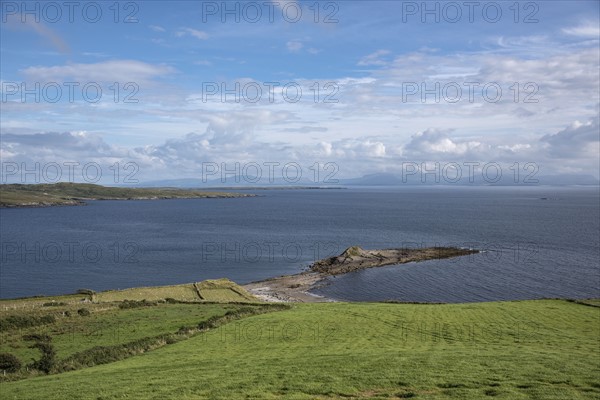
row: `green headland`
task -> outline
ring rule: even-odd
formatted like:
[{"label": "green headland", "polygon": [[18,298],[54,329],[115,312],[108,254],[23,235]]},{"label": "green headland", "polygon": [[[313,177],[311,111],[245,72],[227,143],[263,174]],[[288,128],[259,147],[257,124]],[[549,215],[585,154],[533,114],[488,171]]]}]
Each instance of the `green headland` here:
[{"label": "green headland", "polygon": [[177,189],[173,188],[144,188],[110,187],[92,184],[72,183],[57,183],[55,184],[6,184],[0,185],[0,207],[37,207],[83,205],[89,200],[150,200],[184,198],[219,198],[250,197],[254,195],[236,193]]}]

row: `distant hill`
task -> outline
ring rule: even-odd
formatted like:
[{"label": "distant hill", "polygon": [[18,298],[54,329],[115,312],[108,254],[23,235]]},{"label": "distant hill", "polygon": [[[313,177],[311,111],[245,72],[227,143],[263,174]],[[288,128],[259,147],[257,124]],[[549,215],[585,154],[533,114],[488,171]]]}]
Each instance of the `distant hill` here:
[{"label": "distant hill", "polygon": [[467,175],[455,180],[453,175],[446,179],[440,176],[437,182],[433,174],[427,175],[415,174],[402,176],[389,173],[378,173],[365,175],[361,177],[345,179],[335,179],[325,182],[314,182],[307,178],[303,178],[296,182],[290,182],[283,179],[275,179],[271,181],[265,178],[253,183],[241,176],[230,176],[223,180],[219,179],[204,180],[196,178],[150,181],[142,184],[148,187],[200,188],[221,188],[242,189],[266,187],[271,188],[296,187],[318,187],[322,188],[358,186],[430,186],[441,185],[464,186],[528,186],[551,185],[588,185],[595,186],[600,185],[600,181],[592,175],[577,174],[549,175],[535,176],[527,180],[527,174],[523,173],[516,182],[511,170],[505,172],[495,183],[490,179],[485,180],[481,174],[476,174],[471,180]]},{"label": "distant hill", "polygon": [[599,185],[600,181],[592,175],[575,174],[555,175],[536,175],[530,178],[524,172],[516,181],[512,171],[504,171],[503,175],[497,178],[494,176],[486,179],[480,174],[475,174],[471,178],[467,175],[456,179],[449,175],[447,180],[442,176],[438,176],[438,181],[434,174],[427,175],[423,175],[419,173],[410,175],[400,176],[388,173],[382,173],[366,175],[360,178],[346,179],[341,179],[339,184],[347,186],[357,185],[366,186],[411,186],[424,185],[428,186],[439,185],[476,186],[528,186],[551,185]]},{"label": "distant hill", "polygon": [[247,178],[242,176],[229,176],[225,179],[209,179],[189,178],[162,180],[143,182],[143,186],[148,187],[194,188],[233,188],[272,187],[293,187],[297,188],[324,187],[335,186],[340,185],[338,181],[334,179],[330,182],[315,182],[307,178],[302,178],[297,181],[287,180],[280,178],[269,180],[267,177],[256,180]]},{"label": "distant hill", "polygon": [[252,195],[244,194],[185,190],[169,188],[143,188],[109,187],[92,184],[72,183],[58,183],[54,184],[38,184],[34,185],[14,184],[8,184],[0,185],[0,207],[40,207],[64,205],[84,205],[86,200],[132,200],[155,199],[190,198],[211,198],[244,197]]}]

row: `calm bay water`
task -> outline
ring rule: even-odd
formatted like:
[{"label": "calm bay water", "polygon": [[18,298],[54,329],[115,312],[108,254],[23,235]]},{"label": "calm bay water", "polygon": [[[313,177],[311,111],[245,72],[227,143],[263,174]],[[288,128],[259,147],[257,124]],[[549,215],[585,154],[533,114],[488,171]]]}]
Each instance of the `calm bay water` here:
[{"label": "calm bay water", "polygon": [[1,298],[69,293],[81,288],[100,290],[182,283],[224,277],[243,283],[301,271],[314,260],[337,254],[352,245],[374,248],[450,245],[487,250],[474,256],[370,269],[333,278],[316,292],[332,298],[365,301],[386,300],[452,302],[565,297],[573,298],[600,297],[600,198],[598,188],[453,188],[440,188],[256,191],[259,198],[143,201],[97,201],[83,207],[62,207],[38,209],[0,209],[1,254],[0,293]]}]

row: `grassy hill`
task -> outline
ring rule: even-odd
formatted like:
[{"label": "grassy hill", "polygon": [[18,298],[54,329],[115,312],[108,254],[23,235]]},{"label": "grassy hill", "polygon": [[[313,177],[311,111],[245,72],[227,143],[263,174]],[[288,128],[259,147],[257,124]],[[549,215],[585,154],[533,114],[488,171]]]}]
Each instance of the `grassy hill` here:
[{"label": "grassy hill", "polygon": [[6,184],[0,185],[0,207],[36,207],[62,205],[73,205],[84,204],[84,200],[116,200],[149,199],[194,198],[248,197],[253,195],[221,192],[214,192],[165,188],[138,188],[108,187],[92,184],[68,183],[58,183],[54,184],[37,184],[33,185],[13,184]]},{"label": "grassy hill", "polygon": [[[243,317],[288,308],[284,305],[261,303],[238,285],[226,279],[220,279],[191,284],[156,287],[146,287],[96,293],[84,288],[77,294],[59,296],[4,300],[0,301],[0,370],[7,370],[8,374],[2,373],[0,381],[27,379],[45,373],[55,374],[121,360],[190,338],[207,330]],[[7,355],[22,361],[22,366],[12,372],[6,363]],[[44,368],[40,363],[46,358]]]},{"label": "grassy hill", "polygon": [[105,302],[132,300],[157,300],[171,298],[176,300],[190,302],[199,301],[222,302],[258,302],[259,300],[237,284],[227,279],[220,279],[216,280],[207,280],[196,283],[166,286],[133,288],[121,290],[114,290],[97,293],[94,297],[94,301]]},{"label": "grassy hill", "polygon": [[87,289],[82,289],[82,294],[75,294],[56,296],[46,296],[15,299],[0,299],[0,314],[12,310],[34,310],[52,303],[64,304],[72,307],[83,304],[92,303],[99,303],[120,302],[128,300],[139,301],[158,301],[168,299],[184,302],[248,302],[253,303],[261,301],[252,295],[241,286],[230,280],[224,279],[208,280],[194,283],[174,285],[130,288],[121,290],[112,290],[97,292]]},{"label": "grassy hill", "polygon": [[[121,309],[118,304],[87,305],[71,310],[67,317],[64,313],[70,307],[49,307],[44,310],[39,310],[33,315],[42,316],[46,315],[55,316],[56,321],[31,327],[16,327],[7,325],[13,320],[3,316],[2,321],[3,327],[1,335],[0,352],[12,353],[25,362],[39,357],[39,351],[28,347],[32,344],[22,338],[28,334],[41,334],[50,335],[59,359],[65,358],[81,351],[97,346],[109,346],[175,332],[182,326],[188,326],[216,315],[222,315],[229,310],[237,307],[218,304],[211,304],[200,307],[188,304],[158,304],[146,303],[137,307]],[[87,309],[91,314],[83,316],[77,313],[78,309]]]},{"label": "grassy hill", "polygon": [[[585,304],[560,300],[530,301],[436,305],[368,303],[327,303],[297,304],[290,309],[233,320],[182,341],[116,362],[59,374],[2,383],[0,389],[5,399],[109,399],[124,398],[147,399],[399,399],[408,398],[431,399],[600,399],[600,352],[599,348],[600,310],[593,301]],[[147,318],[158,324],[171,320],[158,313],[173,305],[164,305],[165,309],[149,307]],[[180,310],[173,312],[183,319],[186,313]],[[202,308],[211,304],[187,305]]]}]

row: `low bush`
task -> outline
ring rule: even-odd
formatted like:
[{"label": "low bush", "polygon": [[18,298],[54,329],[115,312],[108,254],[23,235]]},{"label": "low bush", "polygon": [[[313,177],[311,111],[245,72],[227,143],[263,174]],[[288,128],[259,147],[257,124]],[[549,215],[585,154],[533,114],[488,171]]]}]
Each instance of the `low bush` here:
[{"label": "low bush", "polygon": [[17,315],[13,315],[0,319],[0,330],[4,331],[5,330],[33,327],[57,322],[56,321],[56,317],[52,315],[37,316]]},{"label": "low bush", "polygon": [[32,334],[28,334],[23,336],[23,340],[30,341],[44,342],[48,342],[52,341],[50,336],[46,334],[41,334],[36,333]]},{"label": "low bush", "polygon": [[77,294],[90,295],[94,295],[96,292],[94,290],[88,289],[78,289],[76,293]]},{"label": "low bush", "polygon": [[88,316],[90,315],[90,311],[88,309],[84,308],[81,308],[77,310],[77,313],[81,316]]},{"label": "low bush", "polygon": [[31,364],[31,367],[46,373],[49,374],[56,364],[56,353],[53,346],[49,342],[39,341],[30,346],[30,348],[36,348],[40,350],[42,354],[41,358]]},{"label": "low bush", "polygon": [[20,370],[22,365],[20,360],[12,354],[8,353],[0,353],[0,370],[7,372],[12,373],[16,372]]},{"label": "low bush", "polygon": [[33,333],[35,334],[28,334],[23,336],[23,339],[27,341],[36,341],[28,348],[38,349],[41,353],[41,358],[30,364],[29,367],[49,374],[56,364],[56,352],[51,342],[51,337],[46,334]]},{"label": "low bush", "polygon": [[151,302],[144,299],[145,300],[138,301],[130,300],[126,300],[120,303],[119,306],[120,309],[127,309],[143,307],[150,306],[156,306],[159,304],[156,302]]},{"label": "low bush", "polygon": [[44,303],[41,305],[44,307],[63,306],[64,306],[68,305],[67,304],[63,302],[56,302],[52,301],[54,302],[50,302]]}]

